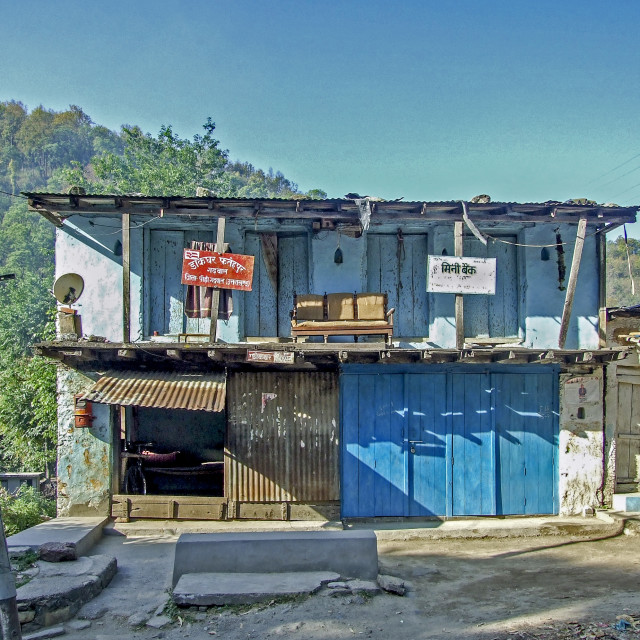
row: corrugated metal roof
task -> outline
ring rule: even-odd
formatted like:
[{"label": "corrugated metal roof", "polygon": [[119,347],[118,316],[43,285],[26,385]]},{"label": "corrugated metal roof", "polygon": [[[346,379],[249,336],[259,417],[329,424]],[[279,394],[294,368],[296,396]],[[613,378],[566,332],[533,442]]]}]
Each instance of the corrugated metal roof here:
[{"label": "corrugated metal roof", "polygon": [[[171,195],[171,196],[131,194],[94,194],[70,195],[65,193],[45,192],[28,192],[24,191],[20,193],[28,198],[54,200],[64,203],[78,198],[83,201],[92,200],[103,202],[118,199],[144,203],[163,202],[175,202],[180,201],[194,203],[206,203],[212,201],[220,204],[229,203],[240,204],[281,203],[318,205],[335,203],[346,204],[354,204],[356,200],[345,198],[310,199],[294,198],[243,198],[206,196],[206,197]],[[633,205],[622,206],[612,203],[581,202],[584,198],[563,201],[549,200],[542,202],[494,201],[476,203],[466,200],[470,208],[488,209],[512,206],[518,206],[545,207],[554,206],[579,210],[596,208],[617,209],[638,209],[639,205]],[[431,207],[459,207],[463,199],[449,200],[383,200],[374,199],[369,200],[371,204],[401,207],[416,207],[425,204]]]},{"label": "corrugated metal roof", "polygon": [[196,410],[215,412],[225,411],[226,378],[224,373],[182,373],[151,371],[109,371],[100,379],[90,391],[83,395],[84,399],[97,403],[158,408]]}]

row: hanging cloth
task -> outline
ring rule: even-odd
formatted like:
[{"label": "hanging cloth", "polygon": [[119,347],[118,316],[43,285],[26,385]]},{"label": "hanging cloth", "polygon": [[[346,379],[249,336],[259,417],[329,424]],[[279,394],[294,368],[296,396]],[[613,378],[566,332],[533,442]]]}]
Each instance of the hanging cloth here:
[{"label": "hanging cloth", "polygon": [[[213,288],[188,285],[187,288],[184,308],[185,314],[189,318],[211,318]],[[233,310],[232,290],[225,289],[221,289],[220,294],[218,313],[217,318],[223,320],[229,320]],[[215,244],[210,242],[192,241],[190,249],[208,251],[215,251]]]}]

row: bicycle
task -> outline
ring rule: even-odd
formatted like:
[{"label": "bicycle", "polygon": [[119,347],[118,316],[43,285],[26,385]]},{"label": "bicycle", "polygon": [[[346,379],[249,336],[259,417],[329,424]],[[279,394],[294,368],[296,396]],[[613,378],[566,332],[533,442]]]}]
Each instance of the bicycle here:
[{"label": "bicycle", "polygon": [[[123,484],[124,494],[146,495],[147,489],[147,484],[145,475],[143,469],[143,461],[144,457],[142,451],[154,446],[155,443],[145,442],[127,442],[124,449],[129,453],[128,457],[135,459],[135,464],[130,464],[125,474]],[[134,452],[130,452],[133,448]]]}]

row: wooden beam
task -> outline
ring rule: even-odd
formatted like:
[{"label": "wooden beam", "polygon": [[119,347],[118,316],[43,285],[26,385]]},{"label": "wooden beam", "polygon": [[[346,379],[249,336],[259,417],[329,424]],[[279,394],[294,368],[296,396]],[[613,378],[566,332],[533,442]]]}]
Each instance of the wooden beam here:
[{"label": "wooden beam", "polygon": [[136,359],[136,350],[134,349],[119,349],[117,352],[119,358],[128,359]]},{"label": "wooden beam", "polygon": [[[463,302],[463,294],[455,294],[455,315],[456,337],[456,349],[462,349],[464,345],[464,325]],[[463,256],[463,221],[456,221],[454,224],[454,242],[455,256]]]},{"label": "wooden beam", "polygon": [[130,288],[130,213],[122,213],[122,266],[123,310],[123,315],[122,319],[123,325],[123,343],[130,343],[130,313],[131,309]]},{"label": "wooden beam", "polygon": [[[212,343],[216,342],[217,332],[217,321],[219,308],[220,294],[220,289],[213,289],[212,295],[211,308],[210,334],[209,341]],[[226,221],[225,217],[219,217],[217,225],[217,234],[215,248],[215,252],[222,253],[224,250],[224,241]]]},{"label": "wooden beam", "polygon": [[566,340],[575,292],[585,238],[587,221],[586,218],[581,218],[578,224],[577,234],[573,254],[571,269],[568,283],[560,329],[558,345],[560,349],[564,348]]}]

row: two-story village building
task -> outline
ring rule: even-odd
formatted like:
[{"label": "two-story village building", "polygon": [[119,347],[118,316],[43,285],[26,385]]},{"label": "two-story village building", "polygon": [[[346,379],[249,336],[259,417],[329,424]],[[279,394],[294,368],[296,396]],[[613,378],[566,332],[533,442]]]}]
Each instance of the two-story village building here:
[{"label": "two-story village building", "polygon": [[[81,340],[61,329],[57,340],[37,346],[40,353],[59,360],[58,512],[69,515],[108,514],[123,518],[264,518],[281,519],[570,514],[601,504],[612,490],[612,446],[603,421],[604,365],[622,354],[606,347],[601,320],[605,303],[604,268],[606,231],[635,220],[635,208],[604,207],[588,203],[499,203],[266,200],[27,193],[31,207],[56,225],[56,275],[79,274],[85,283],[82,295],[72,306],[81,318]],[[204,298],[181,283],[183,249],[214,242],[231,253],[255,256],[252,290]],[[428,292],[428,256],[495,258],[495,294]],[[357,294],[384,294],[393,319],[393,336],[365,335],[292,336],[294,297],[309,305],[296,319],[320,328],[332,317],[339,325],[354,319],[388,324],[390,317],[366,314]],[[126,470],[142,460],[147,495],[124,493]],[[154,455],[140,458],[124,445],[129,441],[146,442]],[[78,421],[74,415],[88,399],[92,418]],[[194,297],[197,316],[219,308],[214,332],[209,317],[194,317]]]}]

